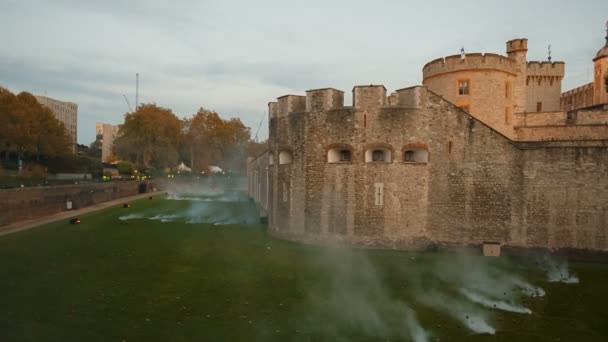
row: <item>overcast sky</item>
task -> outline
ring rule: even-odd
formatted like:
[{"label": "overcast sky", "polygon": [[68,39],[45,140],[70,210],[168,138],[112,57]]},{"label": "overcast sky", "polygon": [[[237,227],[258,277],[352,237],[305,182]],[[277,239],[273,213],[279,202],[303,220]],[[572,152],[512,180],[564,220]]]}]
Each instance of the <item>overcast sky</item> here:
[{"label": "overcast sky", "polygon": [[95,122],[121,123],[128,107],[122,95],[126,95],[133,106],[135,101],[135,72],[140,74],[140,102],[154,102],[161,106],[171,108],[179,117],[190,116],[200,107],[216,110],[226,118],[239,116],[255,135],[259,121],[264,118],[259,138],[267,138],[267,103],[284,94],[303,94],[306,89],[333,87],[344,90],[349,102],[351,88],[357,84],[384,84],[389,91],[421,83],[423,65],[432,59],[458,53],[463,45],[467,52],[492,52],[504,54],[506,40],[523,37],[529,39],[528,60],[545,60],[548,44],[552,45],[553,59],[567,62],[563,91],[592,81],[593,56],[603,46],[608,9],[608,0],[530,1],[526,0],[432,1],[337,1],[325,0],[289,1],[123,0],[90,1],[86,0],[0,0],[0,84],[14,92],[24,90],[79,104],[78,142],[88,144],[94,140]]}]

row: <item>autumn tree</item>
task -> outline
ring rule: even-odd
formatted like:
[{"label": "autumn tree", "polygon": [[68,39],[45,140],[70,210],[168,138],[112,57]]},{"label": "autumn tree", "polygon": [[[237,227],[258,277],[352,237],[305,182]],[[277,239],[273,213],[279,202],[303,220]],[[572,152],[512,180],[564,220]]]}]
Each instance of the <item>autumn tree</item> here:
[{"label": "autumn tree", "polygon": [[176,165],[178,156],[178,150],[181,138],[181,124],[179,119],[174,115],[170,109],[159,107],[154,104],[143,104],[134,112],[125,114],[125,120],[119,129],[118,136],[114,143],[115,153],[124,160],[130,161],[145,168],[161,168]]},{"label": "autumn tree", "polygon": [[63,124],[57,120],[50,109],[40,104],[33,95],[26,92],[15,95],[6,89],[0,87],[0,151],[4,153],[5,159],[9,159],[11,153],[17,155],[20,159],[27,156],[39,159],[43,157],[52,157],[70,152],[70,140]]},{"label": "autumn tree", "polygon": [[211,165],[218,165],[224,168],[240,168],[243,160],[246,159],[245,153],[247,145],[250,139],[250,129],[243,124],[238,118],[234,118],[227,120],[222,119],[217,112],[200,108],[198,112],[191,118],[186,120],[184,141],[190,153],[190,157],[192,168],[196,170],[205,170]]}]

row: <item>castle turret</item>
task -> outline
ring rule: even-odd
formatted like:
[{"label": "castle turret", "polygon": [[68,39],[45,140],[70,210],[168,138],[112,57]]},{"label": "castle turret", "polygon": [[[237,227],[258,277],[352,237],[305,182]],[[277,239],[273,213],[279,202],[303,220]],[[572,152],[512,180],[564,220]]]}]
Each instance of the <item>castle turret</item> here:
[{"label": "castle turret", "polygon": [[527,91],[526,87],[527,73],[527,65],[526,61],[527,57],[527,46],[528,40],[524,38],[520,38],[518,39],[514,39],[506,42],[506,50],[508,57],[515,62],[513,70],[515,73],[515,78],[513,81],[512,89],[513,109],[514,113],[526,112],[527,100]]},{"label": "castle turret", "polygon": [[593,60],[594,64],[594,104],[603,104],[608,103],[608,22],[607,24],[606,43],[598,52]]}]

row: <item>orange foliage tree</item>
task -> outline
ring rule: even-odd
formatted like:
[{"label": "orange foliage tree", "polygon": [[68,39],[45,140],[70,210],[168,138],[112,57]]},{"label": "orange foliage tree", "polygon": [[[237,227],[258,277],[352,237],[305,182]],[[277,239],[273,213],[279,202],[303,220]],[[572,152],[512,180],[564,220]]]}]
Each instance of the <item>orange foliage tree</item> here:
[{"label": "orange foliage tree", "polygon": [[70,140],[63,124],[57,120],[50,109],[40,104],[32,94],[25,92],[15,95],[8,90],[0,87],[0,150],[8,160],[11,153],[18,155],[20,159],[25,156],[34,157],[38,160],[41,156],[52,157],[67,153],[70,149]]},{"label": "orange foliage tree", "polygon": [[191,164],[194,170],[205,170],[211,165],[217,165],[224,168],[236,170],[241,169],[246,158],[246,148],[250,138],[250,129],[243,124],[238,118],[234,118],[227,120],[222,119],[217,112],[200,108],[196,114],[191,118],[186,120],[185,129],[184,143],[190,153]]},{"label": "orange foliage tree", "polygon": [[114,143],[114,148],[117,155],[124,160],[130,161],[141,167],[161,169],[168,166],[175,166],[178,156],[178,150],[181,138],[181,123],[178,117],[169,109],[160,107],[154,104],[143,104],[134,112],[125,114],[125,120],[119,129],[118,136]]}]

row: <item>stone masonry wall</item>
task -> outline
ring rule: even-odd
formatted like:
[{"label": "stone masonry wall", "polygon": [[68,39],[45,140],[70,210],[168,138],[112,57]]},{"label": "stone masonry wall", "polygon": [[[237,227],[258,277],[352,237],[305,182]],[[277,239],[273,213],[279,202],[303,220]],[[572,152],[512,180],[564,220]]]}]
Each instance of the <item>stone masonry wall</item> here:
[{"label": "stone masonry wall", "polygon": [[54,214],[66,210],[66,202],[70,200],[74,209],[78,209],[84,207],[120,198],[138,194],[139,186],[139,182],[133,181],[126,181],[122,182],[96,183],[63,186],[22,188],[4,190],[0,190],[0,226],[9,224],[13,222],[30,219],[34,219],[42,216]]},{"label": "stone masonry wall", "polygon": [[[390,106],[369,106],[362,103],[386,103],[386,94],[377,87],[354,92],[365,95],[365,99],[353,99],[360,106],[313,110],[270,117],[270,153],[274,154],[275,165],[271,165],[270,232],[292,239],[319,242],[338,240],[356,244],[396,248],[423,248],[432,244],[479,244],[485,241],[496,241],[505,245],[526,247],[590,249],[608,251],[608,142],[608,133],[598,142],[569,144],[543,143],[517,143],[422,87],[408,88],[397,92],[397,103]],[[328,152],[333,148],[352,151],[352,161],[328,163]],[[366,150],[382,149],[390,152],[392,159],[382,162],[365,162]],[[407,162],[403,152],[412,148],[428,151],[428,162]],[[281,151],[290,151],[293,157],[291,163],[278,166],[277,157]],[[306,96],[323,96],[322,92],[311,91]],[[307,98],[306,103],[315,103],[315,98]]]}]

